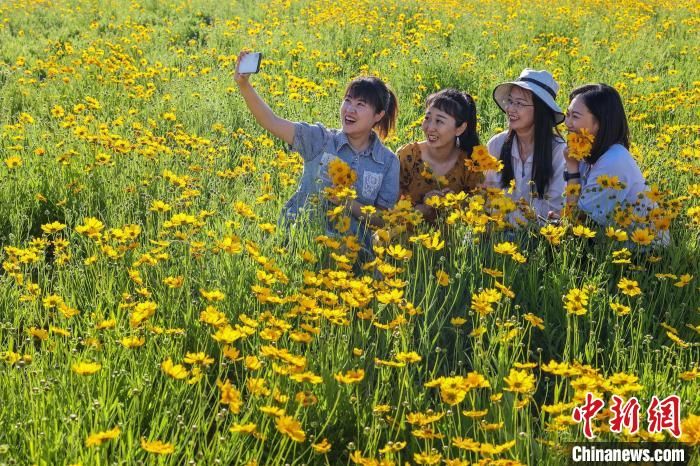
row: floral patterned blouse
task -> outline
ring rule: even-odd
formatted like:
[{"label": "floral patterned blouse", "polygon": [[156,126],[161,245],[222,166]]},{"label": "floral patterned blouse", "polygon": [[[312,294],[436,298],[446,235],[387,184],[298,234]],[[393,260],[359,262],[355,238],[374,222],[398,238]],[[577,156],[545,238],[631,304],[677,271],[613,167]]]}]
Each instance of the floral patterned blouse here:
[{"label": "floral patterned blouse", "polygon": [[449,188],[456,193],[461,192],[471,192],[483,182],[483,174],[469,170],[463,162],[468,158],[467,152],[461,151],[458,159],[452,169],[443,176],[438,176],[432,173],[429,165],[422,160],[419,142],[407,144],[398,150],[397,155],[400,161],[400,175],[399,179],[400,195],[404,197],[410,197],[414,204],[423,203],[425,194],[433,190]]}]

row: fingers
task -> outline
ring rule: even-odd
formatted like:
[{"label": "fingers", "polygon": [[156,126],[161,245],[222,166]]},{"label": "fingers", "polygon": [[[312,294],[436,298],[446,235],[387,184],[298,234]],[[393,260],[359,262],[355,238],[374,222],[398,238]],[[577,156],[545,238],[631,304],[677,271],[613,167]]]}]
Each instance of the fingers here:
[{"label": "fingers", "polygon": [[250,74],[244,73],[240,73],[239,70],[240,65],[242,58],[246,56],[249,52],[247,50],[244,50],[240,51],[236,61],[235,73],[234,74],[234,79],[238,82],[248,79],[249,75]]}]

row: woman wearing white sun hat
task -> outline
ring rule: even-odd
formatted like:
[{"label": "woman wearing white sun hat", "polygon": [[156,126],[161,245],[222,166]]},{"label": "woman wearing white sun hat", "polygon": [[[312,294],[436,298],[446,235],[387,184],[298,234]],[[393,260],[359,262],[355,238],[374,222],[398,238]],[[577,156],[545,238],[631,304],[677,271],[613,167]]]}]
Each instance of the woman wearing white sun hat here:
[{"label": "woman wearing white sun hat", "polygon": [[[503,169],[499,172],[486,172],[485,186],[505,189],[508,195],[516,202],[522,200],[532,209],[531,213],[516,211],[510,217],[511,222],[517,224],[525,223],[527,218],[533,219],[533,214],[542,221],[548,218],[550,212],[559,213],[564,204],[563,194],[566,183],[563,177],[565,166],[564,151],[567,145],[555,126],[564,121],[564,114],[555,101],[559,86],[549,71],[525,69],[515,81],[500,84],[493,90],[493,98],[507,117],[508,129],[494,136],[488,143],[489,153],[503,162]],[[510,186],[513,179],[515,186],[511,191]]]}]

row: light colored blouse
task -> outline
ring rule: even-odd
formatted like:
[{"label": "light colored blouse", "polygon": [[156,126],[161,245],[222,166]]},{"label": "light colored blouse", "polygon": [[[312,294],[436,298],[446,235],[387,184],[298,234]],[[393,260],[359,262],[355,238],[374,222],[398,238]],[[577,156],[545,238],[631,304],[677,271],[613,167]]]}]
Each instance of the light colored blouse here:
[{"label": "light colored blouse", "polygon": [[[566,165],[564,155],[566,145],[563,140],[555,136],[552,149],[552,155],[553,175],[549,182],[543,198],[538,198],[533,178],[533,156],[528,157],[524,163],[521,159],[517,142],[517,136],[514,136],[511,153],[512,164],[515,183],[515,189],[507,195],[514,201],[524,199],[537,215],[538,217],[546,219],[551,210],[558,214],[564,206],[565,200],[563,196],[566,185],[563,176]],[[500,160],[501,150],[507,138],[508,130],[496,135],[489,140],[487,147],[490,154]],[[502,176],[500,172],[487,171],[485,182],[486,187],[502,188],[501,184]],[[510,223],[520,223],[526,220],[519,210],[509,216]]]}]

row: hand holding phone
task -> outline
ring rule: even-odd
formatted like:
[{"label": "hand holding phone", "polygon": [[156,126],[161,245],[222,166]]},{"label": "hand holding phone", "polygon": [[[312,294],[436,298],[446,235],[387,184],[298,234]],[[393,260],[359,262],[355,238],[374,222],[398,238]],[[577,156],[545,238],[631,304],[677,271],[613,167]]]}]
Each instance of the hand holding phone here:
[{"label": "hand holding phone", "polygon": [[243,52],[238,56],[236,71],[240,74],[250,74],[259,72],[262,55],[260,52]]}]

